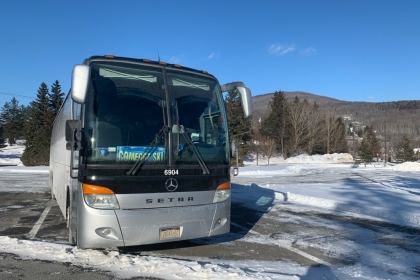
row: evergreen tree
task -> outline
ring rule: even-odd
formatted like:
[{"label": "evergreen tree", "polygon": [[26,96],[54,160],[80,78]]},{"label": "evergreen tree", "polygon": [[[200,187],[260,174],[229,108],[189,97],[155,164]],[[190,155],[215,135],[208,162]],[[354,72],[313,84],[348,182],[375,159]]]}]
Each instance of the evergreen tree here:
[{"label": "evergreen tree", "polygon": [[18,137],[23,135],[24,114],[25,110],[25,106],[19,106],[19,102],[13,97],[11,101],[6,103],[1,109],[0,118],[0,123],[3,129],[1,138],[7,138],[10,145],[15,144],[15,139]]},{"label": "evergreen tree", "polygon": [[365,167],[366,165],[366,163],[371,163],[374,156],[374,155],[370,147],[368,140],[365,138],[364,138],[361,143],[359,147],[358,146],[360,158],[363,160]]},{"label": "evergreen tree", "polygon": [[288,137],[287,139],[288,110],[287,101],[283,92],[281,91],[276,91],[273,96],[273,99],[270,101],[271,111],[267,118],[262,121],[261,128],[261,134],[269,137],[274,139],[278,150],[283,156],[285,158],[287,157]]},{"label": "evergreen tree", "polygon": [[371,163],[373,158],[377,156],[380,152],[381,148],[381,145],[375,134],[372,127],[369,127],[366,133],[366,135],[363,139],[359,148],[359,153],[366,166],[366,163]]},{"label": "evergreen tree", "polygon": [[25,144],[25,150],[21,158],[22,163],[26,166],[45,165],[49,165],[49,159],[50,143],[52,128],[54,117],[49,97],[48,88],[46,84],[42,83],[38,90],[36,100],[31,102],[28,112],[28,118],[24,126],[26,143]]},{"label": "evergreen tree", "polygon": [[[245,118],[244,117],[241,99],[241,97],[238,91],[229,91],[226,96],[225,101],[226,110],[229,124],[229,136],[231,141],[237,141],[241,144],[247,144],[251,139],[252,132],[251,127],[251,117]],[[241,145],[239,156],[242,157],[247,153],[248,149],[247,145]]]},{"label": "evergreen tree", "polygon": [[57,114],[63,102],[64,93],[61,90],[61,85],[60,85],[58,80],[57,79],[53,85],[52,84],[51,90],[51,94],[49,94],[49,105],[51,109],[54,116],[54,118]]},{"label": "evergreen tree", "polygon": [[[348,149],[346,137],[346,130],[345,125],[342,118],[340,117],[336,118],[334,133],[334,138],[332,142],[331,152],[336,153],[347,153],[349,149]],[[379,151],[380,149],[380,144],[379,146]],[[379,139],[378,142],[379,144]]]},{"label": "evergreen tree", "polygon": [[374,154],[374,156],[378,157],[380,155],[382,147],[381,143],[377,137],[376,138],[376,134],[372,127],[371,126],[367,132],[367,136],[366,137],[368,138]]},{"label": "evergreen tree", "polygon": [[397,159],[399,159],[405,161],[414,161],[415,159],[414,149],[412,145],[411,141],[407,134],[404,134],[401,141],[397,144]]},{"label": "evergreen tree", "polygon": [[0,148],[4,147],[4,142],[5,140],[2,135],[3,135],[3,128],[0,123]]}]

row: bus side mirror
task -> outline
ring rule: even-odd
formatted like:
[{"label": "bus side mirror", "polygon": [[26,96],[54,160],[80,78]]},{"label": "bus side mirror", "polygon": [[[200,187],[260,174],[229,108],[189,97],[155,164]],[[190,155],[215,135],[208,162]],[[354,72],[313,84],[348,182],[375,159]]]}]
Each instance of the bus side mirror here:
[{"label": "bus side mirror", "polygon": [[245,119],[246,118],[249,117],[252,113],[253,110],[252,105],[252,101],[251,92],[249,88],[239,86],[237,89],[239,92],[241,96],[242,105]]},{"label": "bus side mirror", "polygon": [[71,89],[71,93],[72,99],[76,102],[80,104],[84,104],[86,97],[88,87],[89,83],[90,73],[90,67],[86,65],[75,65],[73,69],[72,76]]},{"label": "bus side mirror", "polygon": [[249,88],[245,87],[245,84],[241,82],[233,82],[222,85],[221,86],[221,92],[225,92],[237,89],[240,94],[244,115],[245,118],[249,117],[252,113],[253,109],[252,108],[252,99],[251,92]]}]

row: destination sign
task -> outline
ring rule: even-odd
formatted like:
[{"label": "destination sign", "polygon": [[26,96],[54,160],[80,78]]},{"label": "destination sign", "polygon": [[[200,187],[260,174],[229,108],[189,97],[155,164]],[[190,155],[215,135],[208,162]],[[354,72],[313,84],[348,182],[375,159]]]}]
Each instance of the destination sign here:
[{"label": "destination sign", "polygon": [[144,159],[151,162],[157,162],[165,160],[165,147],[156,147],[149,150],[149,154],[147,151],[149,147],[131,146],[117,146],[117,161],[122,162],[131,162]]}]

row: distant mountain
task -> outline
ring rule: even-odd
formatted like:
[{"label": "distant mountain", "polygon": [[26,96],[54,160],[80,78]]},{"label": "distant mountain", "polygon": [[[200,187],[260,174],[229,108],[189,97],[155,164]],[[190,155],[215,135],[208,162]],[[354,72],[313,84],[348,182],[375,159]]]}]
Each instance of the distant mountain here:
[{"label": "distant mountain", "polygon": [[[418,146],[420,143],[420,100],[385,102],[352,102],[344,101],[332,98],[299,91],[293,92],[283,92],[289,101],[297,97],[302,100],[306,99],[310,103],[316,102],[322,110],[332,113],[338,116],[344,117],[346,123],[354,122],[358,122],[362,125],[373,126],[377,133],[381,135],[385,134],[385,127],[389,136],[394,142],[399,141],[399,137],[405,133],[409,134],[414,141],[419,140]],[[254,110],[253,115],[254,120],[266,117],[271,110],[269,103],[272,100],[274,93],[254,96],[252,100]]]},{"label": "distant mountain", "polygon": [[[297,96],[299,99],[304,100],[306,99],[311,104],[315,102],[322,108],[327,107],[329,108],[338,105],[342,105],[348,102],[332,98],[299,91],[295,91],[293,92],[284,92],[285,96],[289,101],[294,99]],[[265,116],[269,113],[271,109],[268,103],[272,100],[274,93],[265,94],[261,95],[253,96],[252,101],[254,112],[254,117]]]}]

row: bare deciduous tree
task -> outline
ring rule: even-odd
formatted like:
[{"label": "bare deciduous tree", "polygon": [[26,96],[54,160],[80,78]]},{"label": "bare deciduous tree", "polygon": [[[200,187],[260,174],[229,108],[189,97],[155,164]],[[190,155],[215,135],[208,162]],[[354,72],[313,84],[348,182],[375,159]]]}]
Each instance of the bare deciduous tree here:
[{"label": "bare deciduous tree", "polygon": [[329,113],[325,113],[324,117],[325,123],[325,136],[326,150],[326,154],[329,154],[331,150],[330,149],[331,142],[334,136],[334,132],[335,128],[334,129],[335,120],[335,116]]},{"label": "bare deciduous tree", "polygon": [[307,106],[306,111],[307,116],[306,118],[308,122],[307,139],[307,147],[306,149],[309,155],[312,155],[316,146],[321,146],[323,141],[323,137],[325,133],[325,126],[323,121],[324,119],[324,115],[319,109],[319,108],[315,102],[312,106]]},{"label": "bare deciduous tree", "polygon": [[292,146],[291,148],[293,153],[297,152],[301,147],[303,143],[307,140],[308,134],[307,135],[308,125],[308,116],[305,111],[307,106],[300,102],[300,101],[297,97],[289,104],[289,108],[290,136]]},{"label": "bare deciduous tree", "polygon": [[270,162],[270,159],[275,155],[276,151],[276,140],[268,136],[262,136],[262,141],[260,142],[261,146],[262,156],[267,157],[267,163],[269,166]]}]

